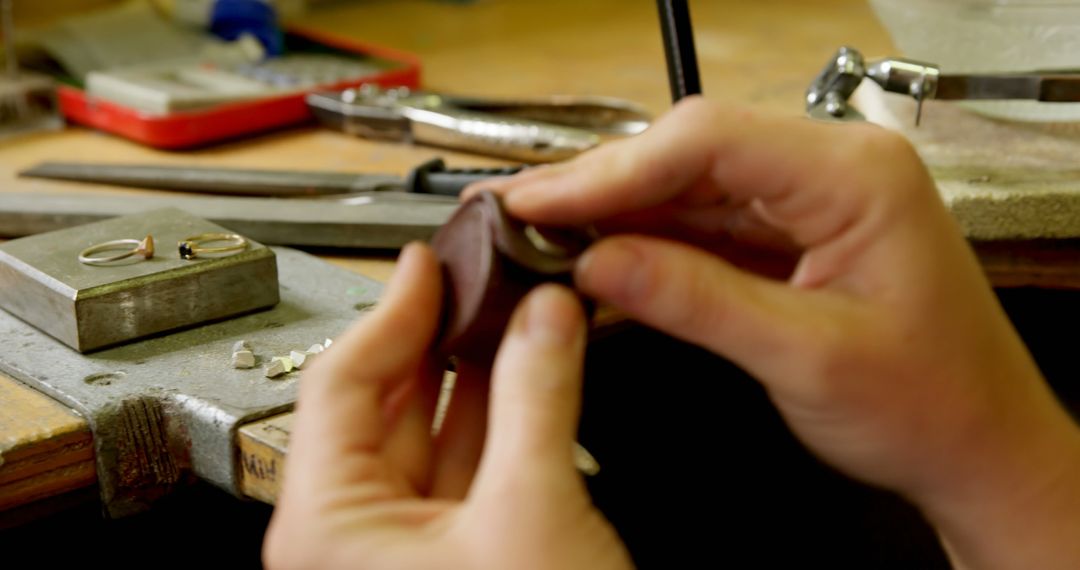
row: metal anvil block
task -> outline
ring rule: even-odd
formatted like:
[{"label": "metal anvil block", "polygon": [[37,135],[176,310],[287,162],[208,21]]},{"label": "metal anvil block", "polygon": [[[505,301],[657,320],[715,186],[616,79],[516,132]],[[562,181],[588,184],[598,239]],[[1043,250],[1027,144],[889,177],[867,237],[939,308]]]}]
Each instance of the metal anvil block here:
[{"label": "metal anvil block", "polygon": [[[0,307],[82,353],[181,328],[213,321],[273,306],[279,301],[278,276],[275,253],[264,245],[249,240],[247,249],[231,255],[183,260],[176,247],[182,239],[205,233],[229,233],[223,228],[172,207],[103,221],[14,240],[0,245]],[[104,265],[85,265],[77,259],[81,251],[96,244],[119,239],[141,239],[150,234],[158,244],[158,253],[150,259],[134,257]]]},{"label": "metal anvil block", "polygon": [[[337,337],[378,300],[382,285],[299,251],[279,247],[275,252],[280,264],[281,301],[272,308],[86,354],[75,352],[22,320],[0,310],[0,371],[55,398],[87,418],[92,429],[98,484],[106,511],[113,517],[132,514],[150,507],[154,501],[197,476],[239,496],[243,495],[237,434],[238,426],[292,409],[301,379],[299,371],[267,379],[263,368],[274,358]],[[238,370],[231,365],[231,355],[242,340],[255,355],[256,367]],[[6,402],[0,402],[0,425],[5,411]],[[0,450],[5,435],[0,429]]]}]

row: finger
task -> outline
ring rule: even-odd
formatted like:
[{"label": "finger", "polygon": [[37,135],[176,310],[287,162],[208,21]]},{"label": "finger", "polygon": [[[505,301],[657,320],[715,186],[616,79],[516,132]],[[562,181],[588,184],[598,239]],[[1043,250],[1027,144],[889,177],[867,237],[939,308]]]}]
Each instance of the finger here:
[{"label": "finger", "polygon": [[482,453],[487,424],[488,397],[490,386],[490,369],[485,366],[472,365],[466,362],[459,362],[452,395],[433,448],[433,483],[431,497],[460,499],[465,496],[476,472]]},{"label": "finger", "polygon": [[677,337],[707,348],[731,359],[762,379],[792,376],[786,368],[794,360],[783,356],[810,346],[811,342],[827,334],[850,308],[850,303],[844,298],[824,292],[806,291],[742,271],[706,252],[679,243],[639,236],[621,236],[604,240],[588,250],[576,267],[575,280],[579,289],[603,303],[611,304],[633,318]]},{"label": "finger", "polygon": [[733,265],[778,279],[785,279],[790,276],[802,252],[787,235],[767,225],[745,208],[732,210],[725,206],[678,208],[660,206],[629,214],[621,215],[594,225],[600,235],[633,234],[647,235],[693,245],[720,256]]},{"label": "finger", "polygon": [[440,359],[430,358],[421,367],[420,375],[413,381],[405,381],[388,396],[383,406],[386,434],[381,454],[386,461],[402,472],[411,487],[417,494],[425,496],[430,493],[433,477],[432,469],[433,461],[431,433],[438,398],[439,384],[443,374],[444,362]]},{"label": "finger", "polygon": [[514,177],[507,176],[505,177],[495,177],[476,182],[471,183],[463,189],[459,196],[459,201],[463,203],[468,201],[473,198],[476,194],[486,191],[492,191],[505,185],[504,181]]},{"label": "finger", "polygon": [[501,194],[505,188],[513,184],[528,180],[553,166],[550,164],[539,164],[528,167],[513,175],[493,177],[472,183],[465,187],[460,195],[460,201],[465,202],[471,199],[480,192],[486,191]]},{"label": "finger", "polygon": [[424,356],[437,327],[441,292],[438,266],[433,254],[425,245],[411,245],[403,251],[394,276],[377,308],[336,340],[332,347],[319,356],[302,377],[289,458],[290,471],[285,485],[302,479],[309,484],[338,485],[380,475],[364,470],[371,465],[369,459],[382,451],[387,435],[387,399],[405,383],[415,383],[424,371]]},{"label": "finger", "polygon": [[568,289],[553,285],[544,285],[530,293],[515,311],[497,355],[493,372],[489,427],[482,460],[473,490],[481,494],[499,489],[505,483],[524,480],[547,480],[578,476],[574,467],[572,455],[580,412],[585,331],[585,319],[580,303]]},{"label": "finger", "polygon": [[768,218],[804,248],[825,241],[863,216],[876,192],[883,192],[881,180],[890,180],[889,188],[917,188],[929,195],[933,187],[915,152],[902,137],[871,125],[834,125],[799,119],[758,116],[733,107],[688,97],[641,135],[605,145],[568,163],[555,166],[527,178],[509,179],[498,186],[504,194],[509,212],[534,223],[587,224],[662,204],[676,198],[699,204],[706,193],[742,204],[761,202]]}]

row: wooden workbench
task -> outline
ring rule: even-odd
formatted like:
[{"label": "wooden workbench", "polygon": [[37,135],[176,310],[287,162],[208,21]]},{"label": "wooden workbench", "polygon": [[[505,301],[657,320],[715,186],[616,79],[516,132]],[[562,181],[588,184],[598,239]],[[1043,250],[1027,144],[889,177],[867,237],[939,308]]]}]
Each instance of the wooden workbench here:
[{"label": "wooden workbench", "polygon": [[[557,93],[609,95],[637,101],[658,115],[671,105],[654,3],[610,0],[582,2],[568,0],[530,1],[491,0],[468,4],[415,1],[340,3],[304,17],[298,24],[410,51],[421,57],[425,87],[455,93],[501,96],[534,96]],[[855,45],[871,56],[891,52],[891,43],[863,0],[770,1],[691,2],[704,91],[714,97],[790,115],[801,114],[805,86],[840,44]],[[452,164],[499,164],[495,160],[445,151],[364,141],[308,126],[191,152],[165,153],[80,128],[4,142],[0,147],[0,180],[7,191],[21,189],[14,172],[43,160],[70,159],[401,173],[432,156],[442,156]],[[0,377],[0,511],[88,486],[95,482],[91,438],[86,422],[71,411],[11,379]],[[240,431],[245,493],[271,503],[276,495],[292,417],[288,414],[248,425]],[[327,257],[328,261],[382,280],[392,270],[392,260],[358,255]],[[1002,282],[1027,282],[1008,269],[1024,263],[1010,250],[987,262],[988,270],[998,271]]]}]

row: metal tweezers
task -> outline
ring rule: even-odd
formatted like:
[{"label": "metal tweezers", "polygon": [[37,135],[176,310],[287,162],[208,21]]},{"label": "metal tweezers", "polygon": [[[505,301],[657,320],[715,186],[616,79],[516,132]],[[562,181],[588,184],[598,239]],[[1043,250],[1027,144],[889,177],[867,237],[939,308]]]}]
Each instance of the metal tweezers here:
[{"label": "metal tweezers", "polygon": [[811,117],[846,120],[862,120],[862,115],[849,104],[848,100],[863,81],[868,78],[889,92],[907,95],[917,100],[916,125],[920,123],[922,104],[926,100],[1027,100],[1045,102],[1080,102],[1080,72],[1072,70],[1038,71],[1015,73],[969,74],[943,74],[936,64],[900,58],[887,58],[867,63],[859,51],[850,47],[841,47],[806,91],[806,110]]}]

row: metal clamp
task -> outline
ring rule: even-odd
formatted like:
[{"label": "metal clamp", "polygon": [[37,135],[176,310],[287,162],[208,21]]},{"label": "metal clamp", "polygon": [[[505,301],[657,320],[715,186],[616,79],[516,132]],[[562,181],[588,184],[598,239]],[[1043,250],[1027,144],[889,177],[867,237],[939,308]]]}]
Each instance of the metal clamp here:
[{"label": "metal clamp", "polygon": [[934,98],[937,94],[940,70],[936,65],[902,58],[886,58],[866,64],[863,54],[853,48],[846,46],[839,49],[811,84],[806,93],[806,110],[810,117],[835,120],[865,120],[863,116],[849,104],[849,99],[865,79],[871,79],[886,91],[908,95],[914,98],[918,104],[915,121],[916,125],[920,124],[923,102],[927,99]]},{"label": "metal clamp", "polygon": [[1080,103],[1080,71],[1073,69],[1027,71],[1023,72],[957,73],[943,74],[937,65],[903,58],[886,58],[867,64],[859,52],[849,47],[842,47],[830,60],[808,89],[806,95],[807,112],[811,117],[834,120],[854,120],[864,118],[847,102],[863,80],[867,78],[876,83],[886,92],[902,94],[914,98],[917,103],[915,125],[919,125],[924,101],[930,99],[949,101],[997,101],[1014,100],[1050,103]]}]

